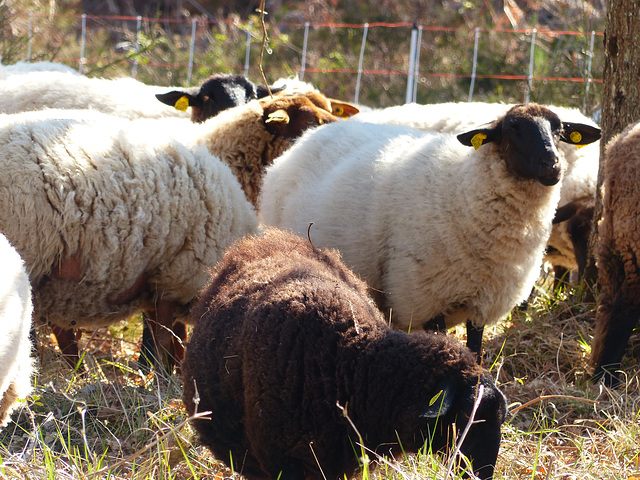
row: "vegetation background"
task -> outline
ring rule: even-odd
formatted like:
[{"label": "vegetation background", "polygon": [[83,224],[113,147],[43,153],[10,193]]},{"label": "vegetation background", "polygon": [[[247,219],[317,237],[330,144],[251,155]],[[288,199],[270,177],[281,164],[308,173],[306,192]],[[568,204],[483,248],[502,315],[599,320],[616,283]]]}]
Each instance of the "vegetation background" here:
[{"label": "vegetation background", "polygon": [[[602,35],[596,35],[593,56],[589,54],[591,33],[604,31],[605,7],[602,1],[559,0],[395,1],[330,0],[267,2],[269,40],[263,64],[268,80],[301,73],[305,22],[311,22],[304,77],[330,96],[354,99],[364,22],[394,25],[369,27],[359,101],[374,108],[405,102],[411,24],[424,26],[416,100],[421,103],[468,100],[476,28],[480,29],[477,74],[473,100],[522,101],[529,92],[532,101],[582,107],[589,115],[600,107],[601,83],[539,80],[548,76],[589,79],[588,60],[594,79],[602,78]],[[225,479],[238,476],[217,462],[195,441],[182,407],[180,377],[140,371],[137,360],[141,330],[139,316],[127,322],[85,334],[81,344],[85,352],[83,365],[74,372],[60,358],[46,326],[36,331],[39,369],[34,394],[0,436],[0,479]],[[497,467],[496,479],[640,479],[640,389],[638,336],[633,336],[624,365],[629,377],[623,387],[613,391],[590,383],[587,366],[596,305],[582,300],[579,288],[567,286],[556,289],[543,273],[531,301],[486,333],[485,361],[508,398],[511,413],[503,429],[503,443]],[[111,77],[134,74],[145,83],[164,85],[197,85],[213,71],[244,73],[247,31],[251,36],[249,78],[259,82],[257,63],[261,40],[256,1],[145,1],[128,0],[56,1],[0,0],[0,51],[4,65],[27,59],[60,61],[82,69],[87,75]],[[382,459],[369,455],[381,465],[375,470],[363,469],[363,478],[432,479],[461,478],[448,472],[447,458],[430,456],[428,451],[412,458]],[[532,27],[538,29],[535,43],[533,88],[529,90],[526,78],[501,79],[488,76],[528,75]],[[196,26],[192,71],[189,67],[192,20]],[[86,41],[82,52],[82,13],[86,13]],[[579,36],[550,33],[559,31],[584,32]],[[136,29],[136,15],[143,15],[139,33]],[[463,330],[453,332],[464,340]]]},{"label": "vegetation background", "polygon": [[[524,101],[528,91],[529,65],[533,66],[532,101],[579,107],[589,115],[599,107],[603,58],[601,45],[605,19],[602,1],[557,0],[396,1],[332,0],[293,1],[274,0],[266,2],[269,39],[263,65],[268,81],[301,73],[306,22],[310,22],[303,76],[331,96],[351,100],[355,98],[364,22],[368,24],[358,101],[373,108],[405,103],[412,24],[423,26],[415,100],[421,103],[468,100],[473,67],[475,28],[479,29],[474,100],[514,102]],[[212,72],[245,73],[246,37],[251,36],[249,78],[261,82],[257,62],[262,42],[256,1],[145,1],[123,0],[51,1],[3,0],[0,53],[5,64],[24,59],[57,60],[76,66],[84,50],[83,70],[87,75],[113,76],[133,74],[144,83],[163,85],[197,85]],[[81,13],[86,13],[86,46],[81,45]],[[193,70],[189,69],[192,21],[196,29],[193,45]],[[533,58],[531,52],[532,28],[537,28]],[[136,28],[136,15],[142,15],[139,33]],[[550,78],[575,79],[582,81],[546,80]],[[593,50],[591,32],[597,33]]]}]

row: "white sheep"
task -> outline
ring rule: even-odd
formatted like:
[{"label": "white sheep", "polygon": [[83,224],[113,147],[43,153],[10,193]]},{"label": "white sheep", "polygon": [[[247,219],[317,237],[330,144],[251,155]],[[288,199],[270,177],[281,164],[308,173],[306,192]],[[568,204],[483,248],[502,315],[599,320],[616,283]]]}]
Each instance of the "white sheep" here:
[{"label": "white sheep", "polygon": [[391,309],[391,322],[405,330],[434,325],[441,315],[447,327],[467,321],[469,347],[480,353],[483,326],[503,319],[515,305],[527,298],[537,277],[560,195],[560,181],[566,164],[557,151],[558,140],[580,144],[599,139],[599,129],[587,125],[562,123],[557,115],[539,105],[516,106],[489,125],[457,136],[423,132],[405,127],[347,121],[322,127],[301,138],[294,147],[277,159],[265,175],[259,209],[262,222],[304,234],[312,221],[311,239],[319,245],[340,249],[347,264],[368,282],[386,312]]},{"label": "white sheep", "polygon": [[[130,121],[88,110],[47,110],[0,116],[0,152],[6,163],[0,183],[0,224],[28,264],[35,293],[37,318],[44,317],[51,323],[62,350],[74,358],[78,353],[73,328],[115,322],[142,307],[161,337],[161,349],[180,348],[162,326],[172,326],[175,310],[184,310],[204,281],[204,268],[214,264],[226,246],[237,236],[252,231],[257,223],[256,214],[246,199],[255,201],[264,168],[307,128],[337,119],[305,96],[277,96],[230,109],[199,125],[180,119],[141,119]],[[29,214],[29,220],[15,221]]]},{"label": "white sheep", "polygon": [[114,79],[93,78],[60,71],[35,71],[22,75],[14,75],[0,82],[0,113],[14,113],[46,109],[89,109],[129,119],[144,118],[190,118],[188,113],[163,104],[156,99],[155,95],[166,92],[167,87],[146,85],[132,78],[127,77]]},{"label": "white sheep", "polygon": [[6,426],[9,420],[9,416],[20,398],[25,398],[31,391],[31,379],[33,371],[33,363],[31,357],[31,346],[29,335],[32,319],[31,287],[24,264],[20,256],[4,235],[0,234],[0,259],[2,259],[2,275],[0,275],[0,323],[2,330],[0,337],[0,428]]},{"label": "white sheep", "polygon": [[14,64],[0,66],[0,79],[6,79],[15,76],[19,76],[32,73],[33,72],[62,72],[77,76],[81,75],[76,69],[61,63],[56,62],[44,61],[31,62],[23,61],[19,61]]},{"label": "white sheep", "polygon": [[[159,351],[164,355],[176,348],[170,333],[162,326],[171,328],[176,316],[184,315],[206,279],[205,269],[214,264],[234,239],[257,229],[257,216],[228,166],[201,146],[188,149],[165,133],[148,129],[141,125],[96,112],[50,110],[0,116],[0,153],[3,163],[0,179],[0,228],[24,258],[33,287],[35,318],[47,321],[63,333],[79,327],[95,327],[126,318],[140,308],[160,327]],[[77,346],[57,337],[62,350],[73,357],[77,354]]]},{"label": "white sheep", "polygon": [[[420,105],[415,103],[384,108],[361,113],[353,117],[354,120],[373,123],[404,125],[426,131],[458,134],[491,121],[507,112],[513,105],[499,103],[465,102]],[[579,148],[570,144],[559,144],[559,152],[568,162],[562,185],[559,205],[563,206],[579,200],[583,205],[588,198],[593,205],[599,165],[599,141]],[[577,258],[574,243],[578,243],[578,249],[588,241],[589,229],[573,237],[568,231],[569,221],[572,217],[567,216],[553,226],[544,260],[554,265],[559,273],[564,269],[574,270],[585,260]],[[548,108],[559,116],[566,122],[575,122],[598,127],[595,123],[576,109],[549,105]]]}]

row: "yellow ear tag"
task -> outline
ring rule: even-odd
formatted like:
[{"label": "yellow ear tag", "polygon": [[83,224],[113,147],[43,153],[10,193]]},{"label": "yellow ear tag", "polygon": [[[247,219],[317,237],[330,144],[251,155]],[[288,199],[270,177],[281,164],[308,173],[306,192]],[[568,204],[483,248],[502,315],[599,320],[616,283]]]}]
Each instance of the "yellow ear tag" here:
[{"label": "yellow ear tag", "polygon": [[[582,135],[578,132],[576,131],[572,131],[569,136],[572,142],[576,144],[580,143],[582,139]],[[584,146],[585,145],[577,145],[578,148],[580,148]]]},{"label": "yellow ear tag", "polygon": [[187,96],[182,96],[175,102],[174,107],[176,109],[180,111],[186,112],[186,111],[189,106],[189,100]]},{"label": "yellow ear tag", "polygon": [[336,106],[332,108],[333,112],[332,112],[335,116],[339,117],[343,117],[345,113],[344,108],[340,106]]},{"label": "yellow ear tag", "polygon": [[285,123],[285,124],[289,122],[289,117],[285,110],[280,109],[273,112],[269,114],[265,123],[273,123],[271,122]]},{"label": "yellow ear tag", "polygon": [[487,135],[482,133],[477,133],[472,137],[470,141],[475,150],[478,150],[483,143],[484,141],[487,137]]}]

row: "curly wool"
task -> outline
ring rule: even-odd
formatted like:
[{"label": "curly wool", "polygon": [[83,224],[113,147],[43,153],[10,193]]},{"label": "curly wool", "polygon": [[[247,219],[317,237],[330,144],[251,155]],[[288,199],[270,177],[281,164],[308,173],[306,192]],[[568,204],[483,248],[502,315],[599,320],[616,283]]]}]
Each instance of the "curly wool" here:
[{"label": "curly wool", "polygon": [[206,280],[205,270],[216,262],[235,238],[254,231],[257,227],[256,215],[229,168],[200,146],[191,150],[166,136],[96,112],[80,111],[45,111],[0,116],[0,149],[3,159],[3,173],[0,177],[0,227],[24,258],[33,285],[35,315],[62,327],[102,325],[123,318],[160,298],[182,304],[185,310]]},{"label": "curly wool", "polygon": [[33,371],[33,361],[31,357],[31,346],[29,335],[32,319],[32,311],[31,288],[24,264],[18,253],[10,244],[5,236],[0,233],[0,257],[3,271],[0,277],[0,327],[3,333],[0,337],[0,428],[5,426],[9,420],[9,415],[16,406],[18,398],[25,398],[31,391],[31,379]]},{"label": "curly wool", "polygon": [[[455,422],[460,432],[468,418],[478,382],[486,387],[477,420],[483,420],[473,426],[461,450],[474,460],[474,469],[483,478],[491,478],[500,440],[500,428],[506,408],[505,399],[468,350],[450,337],[423,332],[413,335],[391,330],[367,294],[367,286],[346,268],[336,251],[316,249],[308,240],[274,229],[267,229],[263,236],[242,239],[232,246],[211,272],[211,278],[190,315],[196,323],[182,366],[184,379],[183,400],[190,415],[209,410],[212,418],[193,421],[200,438],[220,460],[231,463],[249,479],[277,478],[281,471],[285,478],[336,479],[352,475],[358,464],[353,445],[360,441],[340,407],[347,413],[368,448],[382,454],[418,451],[431,432],[434,452],[448,445],[448,425]],[[431,401],[445,382],[455,397],[452,408],[438,418],[425,418]]]}]

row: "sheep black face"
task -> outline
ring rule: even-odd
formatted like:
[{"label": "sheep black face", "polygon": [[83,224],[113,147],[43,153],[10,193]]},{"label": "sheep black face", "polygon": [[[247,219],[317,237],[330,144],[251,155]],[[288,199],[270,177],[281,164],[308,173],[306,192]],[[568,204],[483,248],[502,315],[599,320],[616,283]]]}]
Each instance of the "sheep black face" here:
[{"label": "sheep black face", "polygon": [[[483,391],[482,396],[474,416],[474,422],[468,432],[461,446],[461,452],[472,462],[474,474],[481,479],[493,479],[494,468],[497,458],[501,439],[500,428],[505,419],[507,407],[504,395],[495,385],[489,374],[483,373],[478,380],[477,386],[482,385]],[[431,434],[435,431],[441,430],[446,425],[456,424],[457,435],[461,435],[470,419],[476,400],[477,385],[453,385],[450,379],[445,379],[439,386],[442,393],[421,417],[431,420],[437,419],[434,426],[429,427]],[[430,447],[434,450],[440,450],[447,447],[443,439],[453,436],[453,431],[448,435],[441,431],[441,435],[434,435]]]},{"label": "sheep black face", "polygon": [[594,142],[600,138],[600,129],[584,124],[561,122],[560,118],[550,110],[537,104],[515,105],[503,117],[491,123],[488,127],[477,129],[461,134],[457,137],[462,144],[478,149],[483,144],[492,142],[496,143],[509,171],[516,176],[527,179],[534,179],[546,186],[553,186],[560,181],[563,169],[557,148],[558,142],[561,141],[581,146]]},{"label": "sheep black face", "polygon": [[[214,74],[199,89],[195,88],[180,90],[176,90],[163,94],[156,94],[158,100],[179,110],[186,111],[187,107],[192,107],[192,121],[198,124],[217,115],[222,111],[236,106],[243,105],[254,99],[262,98],[268,95],[268,90],[263,86],[257,86],[242,75]],[[282,89],[272,89],[273,94]]]}]

